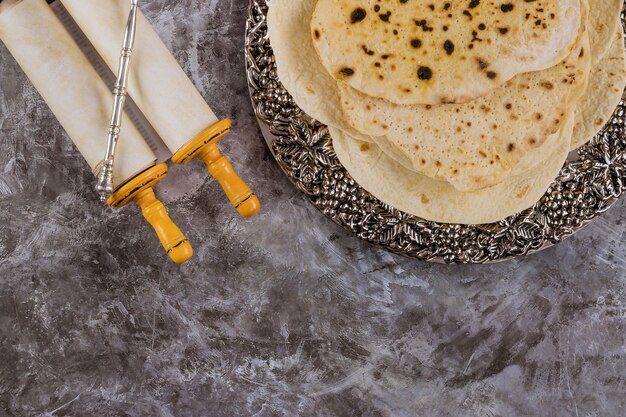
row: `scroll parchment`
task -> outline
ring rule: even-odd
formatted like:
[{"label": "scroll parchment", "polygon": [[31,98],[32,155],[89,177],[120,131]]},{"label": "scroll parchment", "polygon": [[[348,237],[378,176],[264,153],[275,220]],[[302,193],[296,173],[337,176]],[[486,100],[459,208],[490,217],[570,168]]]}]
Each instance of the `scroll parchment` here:
[{"label": "scroll parchment", "polygon": [[[45,0],[4,0],[0,5],[0,38],[41,95],[92,169],[101,161],[104,155],[113,99],[112,94],[67,32]],[[122,126],[114,171],[114,186],[119,186],[154,164],[156,157],[132,123],[126,123]]]},{"label": "scroll parchment", "polygon": [[[139,13],[133,59],[129,77],[129,94],[161,137],[173,154],[189,141],[218,121],[215,115],[173,56],[146,19],[143,14]],[[119,46],[122,40],[128,16],[129,4],[128,0],[62,0],[63,4],[73,17],[110,68],[117,68],[119,56]]]}]

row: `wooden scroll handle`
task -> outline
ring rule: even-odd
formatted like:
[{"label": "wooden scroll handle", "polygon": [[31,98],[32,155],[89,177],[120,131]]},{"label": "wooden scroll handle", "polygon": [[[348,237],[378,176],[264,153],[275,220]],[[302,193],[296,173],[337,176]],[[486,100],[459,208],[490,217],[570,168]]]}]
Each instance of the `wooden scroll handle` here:
[{"label": "wooden scroll handle", "polygon": [[216,179],[223,189],[230,202],[243,217],[249,218],[257,214],[261,208],[259,200],[250,188],[239,176],[228,159],[219,151],[218,142],[231,131],[231,123],[230,119],[224,119],[203,132],[180,149],[172,158],[173,163],[183,164],[199,157],[206,165],[210,174]]},{"label": "wooden scroll handle", "polygon": [[193,250],[190,244],[182,232],[170,218],[164,205],[155,195],[153,187],[167,175],[167,164],[159,164],[145,171],[122,186],[107,200],[110,206],[118,208],[134,202],[141,208],[143,216],[153,228],[165,251],[175,263],[181,264],[189,260],[193,255]]}]

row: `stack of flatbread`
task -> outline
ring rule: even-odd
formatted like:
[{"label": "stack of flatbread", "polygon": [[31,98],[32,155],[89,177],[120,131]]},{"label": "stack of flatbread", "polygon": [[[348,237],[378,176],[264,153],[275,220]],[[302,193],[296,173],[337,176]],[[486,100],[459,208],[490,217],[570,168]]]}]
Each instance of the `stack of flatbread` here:
[{"label": "stack of flatbread", "polygon": [[626,62],[621,21],[622,0],[472,0],[454,1],[412,0],[271,0],[268,20],[269,34],[281,82],[301,108],[312,117],[329,126],[337,156],[353,178],[370,193],[391,206],[424,219],[448,223],[476,224],[495,222],[534,205],[558,175],[570,151],[590,141],[608,121],[621,99],[626,83]]}]

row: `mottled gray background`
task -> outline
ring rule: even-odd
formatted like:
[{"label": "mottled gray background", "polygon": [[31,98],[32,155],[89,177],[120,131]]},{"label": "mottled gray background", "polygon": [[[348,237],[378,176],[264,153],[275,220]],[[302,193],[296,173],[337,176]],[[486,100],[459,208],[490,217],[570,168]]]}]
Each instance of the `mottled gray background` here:
[{"label": "mottled gray background", "polygon": [[247,0],[156,0],[141,6],[218,115],[234,117],[236,129],[223,146],[264,202],[264,213],[247,222],[236,215],[200,164],[174,168],[159,190],[173,217],[195,245],[195,260],[179,268],[168,261],[136,207],[112,212],[98,203],[92,189],[94,180],[86,164],[4,47],[0,47],[0,416],[475,416],[617,417],[626,415],[626,199],[573,239],[543,253],[495,266],[440,266],[404,259],[358,241],[325,218],[292,188],[271,157],[260,135],[249,102],[244,71],[243,42]]}]

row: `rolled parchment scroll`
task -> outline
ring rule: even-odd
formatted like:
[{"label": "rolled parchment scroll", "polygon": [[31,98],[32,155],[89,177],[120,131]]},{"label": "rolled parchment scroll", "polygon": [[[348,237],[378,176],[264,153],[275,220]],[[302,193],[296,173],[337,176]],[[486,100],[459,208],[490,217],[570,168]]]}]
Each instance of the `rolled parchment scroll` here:
[{"label": "rolled parchment scroll", "polygon": [[[102,134],[109,128],[113,96],[45,0],[0,0],[0,38],[39,92],[92,169],[96,170],[105,152],[106,144]],[[111,206],[120,207],[134,201],[139,205],[145,218],[153,227],[164,249],[174,262],[183,263],[191,258],[193,251],[185,236],[170,219],[164,206],[155,196],[153,188],[167,173],[167,164],[155,165],[156,157],[134,125],[126,122],[121,129],[113,175],[113,185],[117,190],[108,202]]]},{"label": "rolled parchment scroll", "polygon": [[[137,17],[136,37],[133,55],[133,64],[130,70],[128,93],[173,154],[172,162],[184,163],[197,158],[203,160],[212,176],[220,183],[231,203],[243,217],[251,217],[260,210],[260,203],[252,191],[237,174],[229,161],[219,150],[217,144],[230,130],[230,120],[219,120],[143,15],[139,13]],[[110,68],[116,68],[119,52],[118,47],[127,22],[128,10],[128,0],[60,0]]]},{"label": "rolled parchment scroll", "polygon": [[[45,0],[5,0],[0,3],[0,38],[39,92],[76,146],[90,166],[94,170],[102,159],[107,145],[102,132],[108,131],[110,120],[110,111],[113,99],[112,94],[67,32]],[[137,130],[130,122],[122,127],[114,174],[114,186],[118,186],[155,164],[156,157]]]},{"label": "rolled parchment scroll", "polygon": [[[170,52],[150,25],[143,14],[139,13],[137,17],[136,37],[133,55],[133,62],[129,76],[129,94],[172,152],[176,152],[190,140],[218,121],[216,116]],[[128,19],[128,0],[61,0],[63,4],[110,68],[117,68],[119,57],[119,49]]]}]

